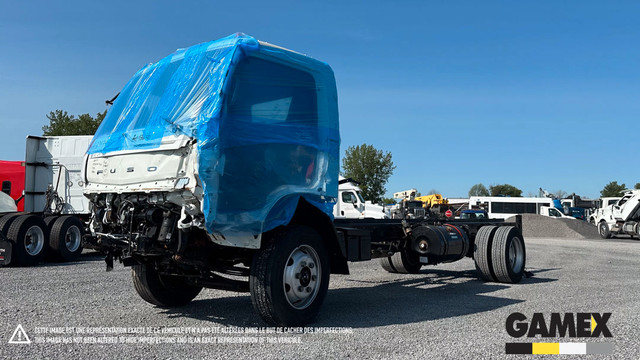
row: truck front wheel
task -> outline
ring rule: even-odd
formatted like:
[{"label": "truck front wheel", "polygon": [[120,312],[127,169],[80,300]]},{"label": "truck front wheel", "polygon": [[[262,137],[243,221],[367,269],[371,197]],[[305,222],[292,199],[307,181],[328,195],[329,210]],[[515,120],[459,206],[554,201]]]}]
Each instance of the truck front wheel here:
[{"label": "truck front wheel", "polygon": [[191,285],[186,283],[178,278],[160,274],[151,264],[144,264],[140,265],[136,265],[132,267],[132,276],[135,290],[143,300],[160,307],[173,307],[184,306],[194,299],[201,291],[202,287]]},{"label": "truck front wheel", "polygon": [[319,234],[314,230],[305,226],[295,226],[287,229],[283,235],[267,239],[265,245],[254,257],[252,262],[250,280],[250,289],[253,306],[265,322],[278,326],[300,326],[311,322],[317,315],[327,292],[330,272],[327,250]]},{"label": "truck front wheel", "polygon": [[608,225],[605,221],[601,221],[598,226],[598,230],[600,235],[603,239],[610,239],[612,236]]}]

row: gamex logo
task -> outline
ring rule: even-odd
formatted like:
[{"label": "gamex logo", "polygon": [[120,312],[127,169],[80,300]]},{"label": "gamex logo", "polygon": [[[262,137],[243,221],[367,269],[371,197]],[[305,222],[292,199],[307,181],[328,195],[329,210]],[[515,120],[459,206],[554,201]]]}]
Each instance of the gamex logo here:
[{"label": "gamex logo", "polygon": [[[516,338],[526,337],[531,338],[555,338],[559,337],[566,338],[596,338],[601,337],[610,338],[612,335],[607,325],[612,313],[551,313],[548,318],[542,313],[534,313],[530,319],[523,314],[518,312],[508,315],[506,322],[506,330],[509,335]],[[523,342],[505,343],[505,354],[612,354],[614,350],[613,343],[607,343],[598,341],[586,342],[578,342],[572,340],[568,342]]]},{"label": "gamex logo", "polygon": [[534,313],[530,320],[523,314],[517,312],[509,315],[506,321],[506,330],[509,335],[517,338],[525,336],[530,338],[538,336],[545,338],[552,337],[608,337],[613,337],[607,326],[607,322],[611,316],[611,313],[551,313],[548,322],[542,313]]}]

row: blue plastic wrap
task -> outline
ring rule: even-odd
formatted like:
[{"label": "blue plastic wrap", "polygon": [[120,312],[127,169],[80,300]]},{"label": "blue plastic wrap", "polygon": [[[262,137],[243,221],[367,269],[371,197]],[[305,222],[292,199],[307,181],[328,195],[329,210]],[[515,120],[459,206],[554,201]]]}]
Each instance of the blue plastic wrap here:
[{"label": "blue plastic wrap", "polygon": [[98,154],[135,150],[157,149],[165,136],[184,135],[197,140],[198,162],[197,173],[204,191],[201,207],[208,232],[257,234],[289,223],[301,196],[331,217],[338,186],[339,144],[337,97],[333,72],[328,65],[300,54],[262,42],[243,34],[236,34],[219,40],[182,49],[156,63],[146,66],[137,72],[125,87],[97,131],[87,153]]}]

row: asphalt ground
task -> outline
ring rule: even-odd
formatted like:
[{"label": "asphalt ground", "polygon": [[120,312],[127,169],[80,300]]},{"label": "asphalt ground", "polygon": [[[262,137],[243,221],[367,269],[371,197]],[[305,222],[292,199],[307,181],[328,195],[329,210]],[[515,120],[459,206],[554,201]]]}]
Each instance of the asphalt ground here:
[{"label": "asphalt ground", "polygon": [[[29,268],[0,268],[0,359],[71,358],[108,359],[115,358],[180,359],[203,358],[315,358],[354,358],[507,359],[536,358],[638,359],[640,352],[640,241],[627,239],[609,240],[574,240],[530,237],[527,241],[527,269],[534,275],[518,284],[485,283],[477,279],[472,259],[425,268],[417,275],[389,274],[382,269],[376,260],[351,264],[351,276],[333,275],[329,292],[317,321],[306,328],[278,329],[266,328],[253,309],[249,295],[205,289],[189,306],[169,310],[158,308],[144,302],[134,291],[129,269],[117,264],[113,272],[106,273],[103,260],[98,255],[85,253],[79,262],[67,264],[46,264]],[[505,330],[506,318],[513,312],[519,312],[530,318],[535,313],[543,313],[547,320],[552,312],[613,313],[606,324],[613,338],[512,338]],[[505,355],[506,342],[603,342],[613,344],[612,355]],[[22,326],[31,343],[9,343],[18,325]],[[26,337],[16,335],[13,342],[26,342]]]}]

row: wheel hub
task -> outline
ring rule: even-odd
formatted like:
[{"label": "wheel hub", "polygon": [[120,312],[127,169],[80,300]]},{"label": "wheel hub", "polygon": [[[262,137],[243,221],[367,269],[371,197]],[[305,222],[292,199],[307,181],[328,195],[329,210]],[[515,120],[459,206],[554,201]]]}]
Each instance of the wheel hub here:
[{"label": "wheel hub", "polygon": [[79,247],[81,243],[81,233],[79,229],[75,226],[71,226],[67,231],[65,235],[65,240],[64,238],[66,248],[72,253],[76,251]]},{"label": "wheel hub", "polygon": [[318,255],[312,247],[303,245],[293,250],[288,258],[283,276],[283,281],[285,296],[289,304],[296,309],[303,309],[309,306],[315,298],[320,288],[320,280],[321,268]]},{"label": "wheel hub", "polygon": [[44,234],[42,230],[39,226],[31,226],[27,231],[25,235],[24,246],[26,251],[29,255],[34,256],[38,255],[42,250],[44,246]]}]

